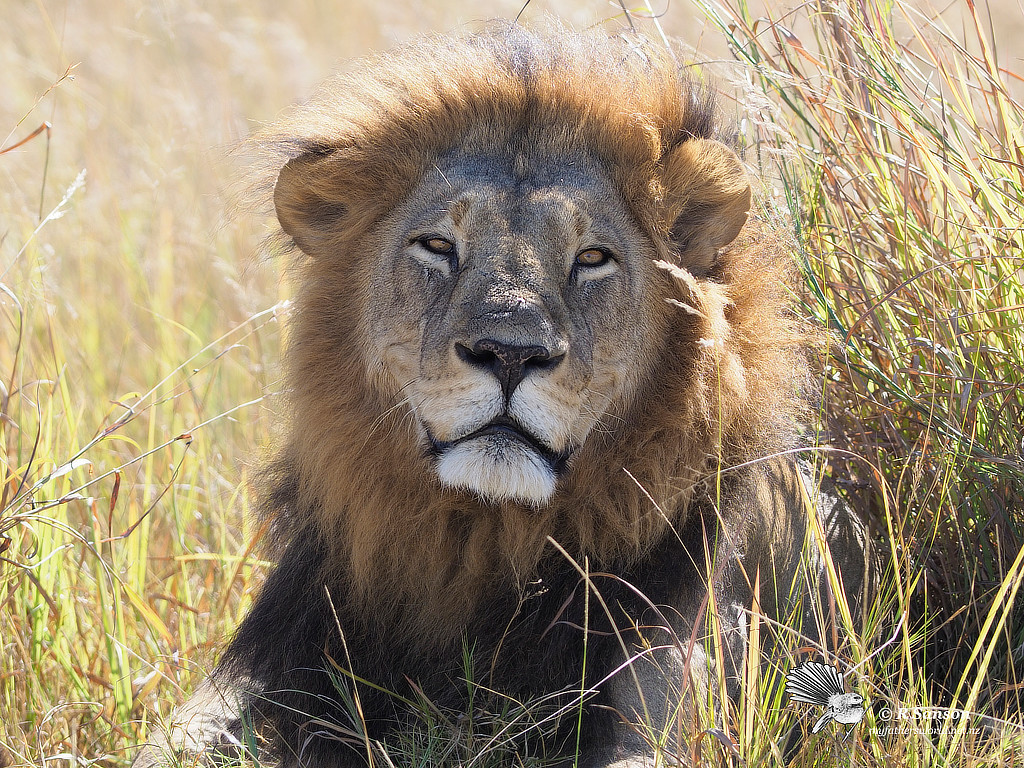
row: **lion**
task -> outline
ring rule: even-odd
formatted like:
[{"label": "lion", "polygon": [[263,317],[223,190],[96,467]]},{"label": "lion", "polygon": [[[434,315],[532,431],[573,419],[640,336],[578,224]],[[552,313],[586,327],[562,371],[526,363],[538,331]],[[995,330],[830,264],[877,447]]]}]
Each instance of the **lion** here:
[{"label": "lion", "polygon": [[[852,602],[863,586],[865,535],[855,519],[794,460],[812,389],[805,328],[787,306],[793,260],[787,238],[752,214],[752,182],[720,125],[714,92],[679,65],[673,52],[632,36],[497,24],[477,33],[421,39],[339,75],[255,141],[272,168],[272,199],[283,237],[297,250],[297,283],[287,354],[291,416],[284,445],[267,474],[265,504],[280,557],[211,676],[135,764],[161,765],[184,754],[207,760],[262,737],[260,758],[282,766],[347,767],[380,763],[379,750],[412,726],[412,702],[428,702],[432,712],[471,712],[473,695],[557,703],[547,729],[523,729],[515,749],[568,764],[641,766],[661,757],[686,762],[691,719],[740,692],[752,615],[783,625],[803,613],[803,635],[821,643],[836,597],[824,576],[828,549]],[[804,546],[819,531],[828,547]]]}]

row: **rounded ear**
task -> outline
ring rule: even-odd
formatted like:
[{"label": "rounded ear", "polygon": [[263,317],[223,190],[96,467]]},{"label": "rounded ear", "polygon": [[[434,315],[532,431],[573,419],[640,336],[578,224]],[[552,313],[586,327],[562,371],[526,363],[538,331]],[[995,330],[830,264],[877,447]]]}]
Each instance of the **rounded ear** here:
[{"label": "rounded ear", "polygon": [[706,274],[714,264],[717,252],[734,240],[746,222],[751,202],[751,188],[746,172],[735,152],[720,142],[704,139],[690,139],[670,151],[662,162],[661,184],[663,191],[664,219],[672,242],[680,256],[680,265],[699,275]]},{"label": "rounded ear", "polygon": [[330,155],[308,154],[289,160],[280,171],[274,189],[274,203],[278,220],[284,231],[305,254],[312,256],[322,255],[328,252],[333,239],[337,237],[348,212],[347,206],[341,198],[345,186],[332,164]]}]

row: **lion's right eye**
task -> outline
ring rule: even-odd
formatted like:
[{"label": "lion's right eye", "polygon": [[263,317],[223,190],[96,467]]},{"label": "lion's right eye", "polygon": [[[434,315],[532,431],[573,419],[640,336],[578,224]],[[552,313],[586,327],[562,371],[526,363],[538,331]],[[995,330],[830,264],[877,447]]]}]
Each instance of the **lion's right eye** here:
[{"label": "lion's right eye", "polygon": [[454,253],[455,249],[455,245],[451,242],[441,237],[427,237],[417,240],[422,246],[432,253],[448,256]]},{"label": "lion's right eye", "polygon": [[412,255],[425,266],[435,270],[446,271],[451,274],[455,274],[458,270],[458,255],[456,245],[446,238],[438,235],[430,234],[411,238],[409,242],[413,246]]}]

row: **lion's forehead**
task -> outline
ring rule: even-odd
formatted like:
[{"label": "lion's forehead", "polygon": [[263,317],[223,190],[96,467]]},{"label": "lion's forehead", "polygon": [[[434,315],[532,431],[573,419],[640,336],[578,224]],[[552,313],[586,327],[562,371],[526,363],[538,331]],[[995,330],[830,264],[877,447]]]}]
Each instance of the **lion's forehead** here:
[{"label": "lion's forehead", "polygon": [[578,248],[607,247],[624,256],[646,251],[646,241],[624,202],[598,161],[579,155],[550,158],[543,163],[516,151],[485,153],[460,153],[441,158],[426,174],[406,204],[408,230],[438,227],[441,234],[447,228],[460,240],[466,259],[487,259],[504,263],[520,275],[540,276],[550,271],[560,280],[569,269]]}]

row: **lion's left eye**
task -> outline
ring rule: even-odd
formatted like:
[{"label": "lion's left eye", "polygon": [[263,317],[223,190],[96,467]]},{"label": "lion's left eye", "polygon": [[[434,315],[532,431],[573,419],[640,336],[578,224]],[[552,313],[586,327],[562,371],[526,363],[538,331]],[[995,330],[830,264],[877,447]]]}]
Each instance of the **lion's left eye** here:
[{"label": "lion's left eye", "polygon": [[590,268],[603,266],[611,260],[611,255],[607,250],[596,248],[591,248],[581,252],[576,256],[575,261],[576,266]]}]

